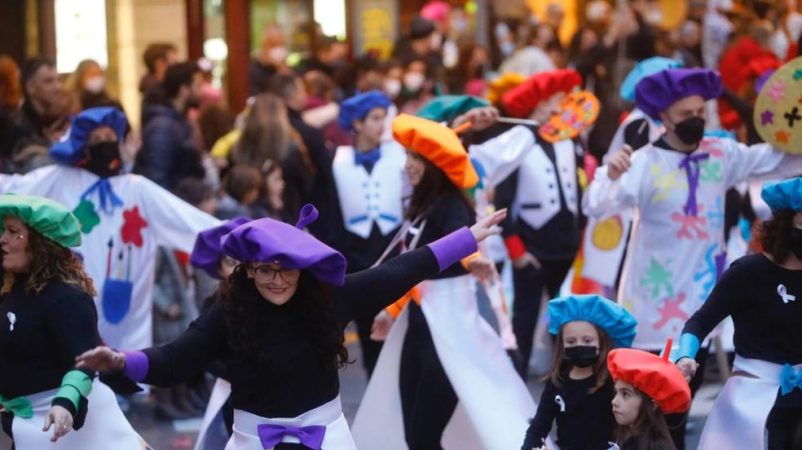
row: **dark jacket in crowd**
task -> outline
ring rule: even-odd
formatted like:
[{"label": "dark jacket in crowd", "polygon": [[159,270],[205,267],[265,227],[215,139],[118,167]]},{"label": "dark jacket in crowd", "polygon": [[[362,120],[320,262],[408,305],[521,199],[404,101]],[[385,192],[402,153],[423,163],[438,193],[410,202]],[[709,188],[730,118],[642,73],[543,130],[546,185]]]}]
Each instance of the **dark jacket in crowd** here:
[{"label": "dark jacket in crowd", "polygon": [[135,172],[144,175],[160,185],[170,190],[174,189],[180,180],[186,177],[204,178],[205,171],[201,163],[200,154],[194,144],[192,127],[187,118],[172,107],[167,105],[159,104],[151,104],[143,113],[142,146],[137,156],[135,167]]}]

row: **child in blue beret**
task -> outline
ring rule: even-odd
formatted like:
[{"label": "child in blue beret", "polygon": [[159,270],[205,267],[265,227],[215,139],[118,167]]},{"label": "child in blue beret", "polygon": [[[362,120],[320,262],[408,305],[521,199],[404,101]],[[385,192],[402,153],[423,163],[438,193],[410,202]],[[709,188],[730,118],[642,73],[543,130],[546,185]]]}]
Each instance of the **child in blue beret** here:
[{"label": "child in blue beret", "polygon": [[548,308],[550,333],[556,336],[555,358],[535,416],[530,423],[522,446],[522,450],[531,450],[544,445],[555,421],[557,425],[557,443],[562,450],[608,450],[614,441],[615,420],[610,406],[614,395],[613,383],[607,368],[607,353],[615,347],[629,347],[635,336],[636,320],[622,307],[612,301],[597,295],[575,295],[555,299],[549,302]]}]

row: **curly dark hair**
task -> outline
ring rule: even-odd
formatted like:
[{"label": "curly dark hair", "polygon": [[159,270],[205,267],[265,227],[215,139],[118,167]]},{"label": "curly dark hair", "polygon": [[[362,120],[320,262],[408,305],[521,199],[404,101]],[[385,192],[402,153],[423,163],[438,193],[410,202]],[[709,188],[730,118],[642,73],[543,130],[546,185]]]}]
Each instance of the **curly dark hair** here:
[{"label": "curly dark hair", "polygon": [[[299,308],[306,329],[315,342],[314,346],[322,367],[333,365],[338,368],[350,363],[347,350],[344,344],[344,335],[336,317],[329,287],[319,281],[309,271],[301,271],[296,292],[285,307]],[[235,357],[250,359],[261,352],[258,347],[259,326],[254,318],[258,316],[256,309],[264,300],[252,280],[247,277],[247,264],[240,264],[235,269],[231,276],[221,284],[220,297],[224,309],[229,332],[229,342]]]},{"label": "curly dark hair", "polygon": [[759,233],[759,240],[764,251],[770,254],[776,263],[781,264],[785,262],[790,255],[790,247],[789,239],[791,230],[793,227],[793,219],[796,212],[789,210],[781,210],[773,213],[772,219],[762,222]]},{"label": "curly dark hair", "polygon": [[[27,295],[40,293],[49,283],[58,280],[91,296],[95,296],[96,292],[93,282],[84,269],[83,264],[77,254],[41,234],[34,229],[26,226],[29,230],[27,252],[31,259],[25,283],[25,291]],[[5,272],[3,278],[3,282],[0,294],[5,294],[11,291],[15,278],[12,273]]]}]

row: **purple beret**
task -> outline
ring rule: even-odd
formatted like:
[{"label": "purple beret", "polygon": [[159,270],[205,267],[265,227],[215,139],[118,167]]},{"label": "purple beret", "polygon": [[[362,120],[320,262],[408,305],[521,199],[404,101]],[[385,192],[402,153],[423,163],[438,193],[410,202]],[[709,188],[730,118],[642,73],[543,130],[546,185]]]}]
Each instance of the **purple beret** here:
[{"label": "purple beret", "polygon": [[198,234],[190,257],[190,261],[192,265],[204,271],[212,277],[219,279],[220,260],[222,256],[221,242],[221,238],[237,227],[252,220],[251,218],[245,217],[238,217],[225,222],[221,225],[205,230]]},{"label": "purple beret", "polygon": [[[343,286],[345,279],[346,261],[342,254],[321,242],[300,228],[268,218],[263,218],[240,225],[222,238],[222,250],[226,255],[243,262],[275,263],[286,269],[296,270],[308,270],[321,282],[335,286]],[[317,211],[310,205],[305,205],[298,225],[302,228],[310,223],[309,219],[317,216]]]},{"label": "purple beret", "polygon": [[352,97],[342,102],[340,106],[340,112],[338,118],[338,123],[341,128],[346,131],[353,131],[353,121],[358,120],[362,120],[375,108],[380,108],[387,109],[392,102],[383,92],[376,90],[371,90]]},{"label": "purple beret", "polygon": [[639,109],[654,119],[659,119],[660,114],[676,102],[687,97],[698,95],[707,100],[719,97],[722,91],[722,84],[720,75],[716,72],[708,69],[671,69],[662,71],[641,80],[636,86],[636,104]]}]

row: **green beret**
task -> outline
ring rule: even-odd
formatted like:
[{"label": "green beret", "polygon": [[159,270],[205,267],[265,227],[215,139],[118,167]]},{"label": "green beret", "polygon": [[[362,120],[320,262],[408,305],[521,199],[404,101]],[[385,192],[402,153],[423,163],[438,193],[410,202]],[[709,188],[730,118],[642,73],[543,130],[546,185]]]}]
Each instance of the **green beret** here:
[{"label": "green beret", "polygon": [[436,97],[423,106],[415,115],[436,122],[451,121],[474,108],[491,106],[487,100],[465,95],[445,95]]},{"label": "green beret", "polygon": [[79,221],[69,210],[59,203],[43,197],[36,196],[9,194],[2,194],[0,198],[0,221],[10,215],[18,218],[29,227],[64,247],[75,247],[81,245],[81,234]]}]

